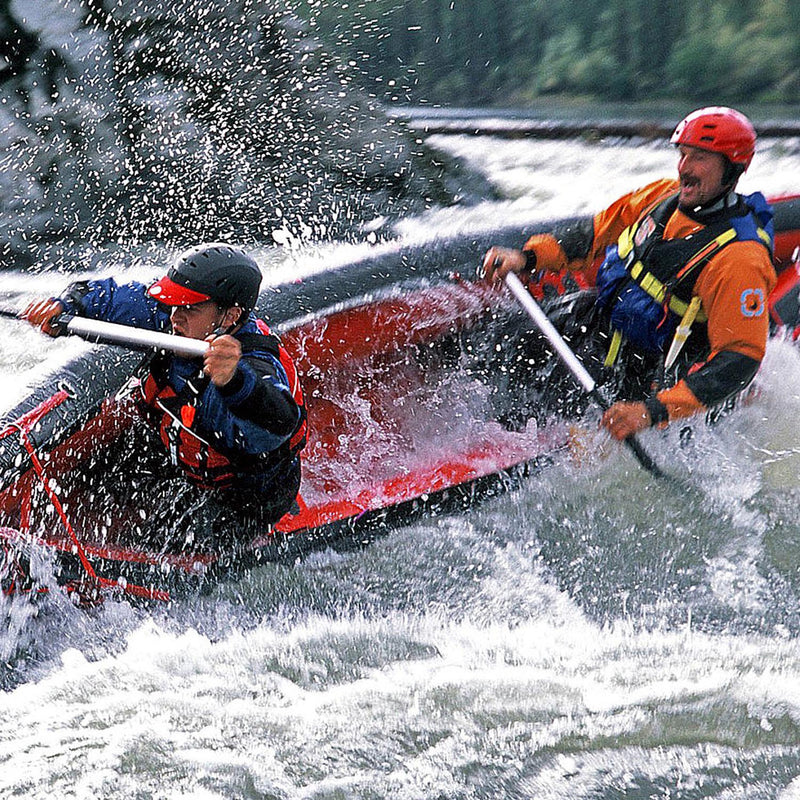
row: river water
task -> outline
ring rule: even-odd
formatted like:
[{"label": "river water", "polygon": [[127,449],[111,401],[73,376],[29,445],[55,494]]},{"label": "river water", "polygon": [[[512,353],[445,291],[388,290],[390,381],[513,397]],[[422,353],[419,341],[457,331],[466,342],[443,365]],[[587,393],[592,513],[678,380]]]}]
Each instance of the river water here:
[{"label": "river water", "polygon": [[[397,800],[476,798],[800,798],[800,522],[800,350],[775,340],[759,375],[757,398],[712,430],[696,425],[691,445],[680,448],[676,432],[644,434],[643,443],[693,486],[687,493],[655,482],[626,452],[589,431],[584,459],[565,458],[511,493],[466,513],[429,519],[395,531],[362,550],[344,554],[322,552],[295,565],[267,566],[206,596],[147,611],[112,602],[88,614],[54,598],[35,618],[23,604],[6,604],[0,656],[13,675],[0,699],[0,798],[390,798]],[[472,208],[434,211],[401,224],[398,235],[415,241],[453,230],[477,231],[503,221],[545,219],[595,210],[627,190],[675,170],[675,152],[666,146],[642,143],[506,141],[469,137],[432,137],[431,145],[463,157],[494,180],[506,199]],[[19,397],[41,369],[84,346],[74,342],[51,342],[6,322],[0,361],[6,406]],[[800,190],[797,142],[766,142],[741,187],[774,193]],[[274,280],[319,268],[333,258],[347,260],[357,247],[266,249],[260,256]],[[50,293],[74,276],[1,276],[5,295]]]}]

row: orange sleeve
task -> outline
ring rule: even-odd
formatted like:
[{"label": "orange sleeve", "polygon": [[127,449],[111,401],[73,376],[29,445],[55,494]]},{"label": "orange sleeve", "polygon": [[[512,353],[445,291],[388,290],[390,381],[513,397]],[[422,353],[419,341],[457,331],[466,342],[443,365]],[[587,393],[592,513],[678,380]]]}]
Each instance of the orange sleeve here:
[{"label": "orange sleeve", "polygon": [[[767,299],[777,281],[770,257],[763,245],[753,241],[732,242],[717,254],[702,271],[695,286],[695,294],[700,297],[708,318],[708,333],[711,349],[705,364],[709,364],[718,353],[735,352],[760,362],[764,356],[769,330]],[[667,408],[670,419],[686,417],[705,410],[705,406],[698,400],[685,381],[681,380],[674,386],[659,392],[657,397]],[[694,366],[691,372],[702,370],[704,363]]]},{"label": "orange sleeve", "polygon": [[535,234],[529,238],[523,247],[523,251],[533,251],[536,255],[536,265],[538,269],[555,272],[559,272],[563,269],[568,267],[569,263],[566,255],[561,245],[552,234]]},{"label": "orange sleeve", "polygon": [[657,398],[667,409],[669,420],[688,417],[706,410],[705,406],[696,398],[683,379],[674,385],[657,393]]},{"label": "orange sleeve", "polygon": [[638,220],[644,211],[677,191],[678,185],[675,179],[662,179],[621,197],[610,206],[593,217],[592,222],[591,242],[586,241],[586,252],[580,257],[569,258],[557,236],[552,233],[538,234],[531,236],[522,250],[535,252],[537,268],[548,271],[559,272],[566,268],[573,271],[584,270],[588,274],[598,258],[602,260],[607,246],[615,243],[624,229]]},{"label": "orange sleeve", "polygon": [[777,281],[775,271],[766,247],[754,241],[735,241],[720,251],[701,272],[693,292],[700,297],[708,318],[708,333],[711,349],[710,357],[724,350],[737,352],[760,361],[764,356],[769,330],[768,298]]}]

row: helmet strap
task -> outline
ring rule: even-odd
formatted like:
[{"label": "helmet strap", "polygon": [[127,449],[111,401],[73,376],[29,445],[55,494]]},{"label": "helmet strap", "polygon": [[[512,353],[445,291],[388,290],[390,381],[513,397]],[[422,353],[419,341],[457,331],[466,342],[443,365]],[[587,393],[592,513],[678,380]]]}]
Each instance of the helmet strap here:
[{"label": "helmet strap", "polygon": [[734,163],[727,158],[726,159],[722,180],[727,189],[732,190],[745,170],[742,165]]},{"label": "helmet strap", "polygon": [[243,317],[247,318],[244,311],[245,310],[238,306],[232,306],[224,310],[223,319],[231,308],[238,308],[240,312],[239,316],[234,321],[224,328],[223,329],[221,324],[215,331],[217,335],[229,335],[240,327],[243,322]]}]

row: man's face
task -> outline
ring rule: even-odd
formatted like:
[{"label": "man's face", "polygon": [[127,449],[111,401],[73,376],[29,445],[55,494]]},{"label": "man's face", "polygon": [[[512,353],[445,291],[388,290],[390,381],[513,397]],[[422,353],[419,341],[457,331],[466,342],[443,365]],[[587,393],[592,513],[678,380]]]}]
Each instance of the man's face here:
[{"label": "man's face", "polygon": [[726,159],[721,154],[685,145],[679,145],[679,151],[678,174],[680,182],[679,204],[682,208],[691,209],[704,205],[722,195],[727,188],[723,182],[723,177],[725,173]]},{"label": "man's face", "polygon": [[219,327],[225,327],[224,322],[226,312],[220,309],[214,301],[207,301],[187,306],[175,306],[171,308],[170,320],[175,334],[189,338],[203,340]]}]

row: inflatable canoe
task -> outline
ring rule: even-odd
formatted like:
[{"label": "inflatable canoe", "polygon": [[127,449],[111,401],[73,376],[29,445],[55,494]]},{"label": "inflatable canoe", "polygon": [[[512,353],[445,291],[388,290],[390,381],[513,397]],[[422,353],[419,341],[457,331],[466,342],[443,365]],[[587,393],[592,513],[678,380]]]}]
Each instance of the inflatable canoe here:
[{"label": "inflatable canoe", "polygon": [[[262,562],[296,558],[321,546],[359,546],[382,530],[418,514],[457,509],[509,488],[541,467],[570,442],[567,426],[536,418],[534,397],[509,376],[513,364],[526,357],[526,345],[537,338],[535,326],[502,290],[472,279],[483,251],[491,244],[519,245],[530,233],[549,229],[544,223],[521,230],[508,228],[413,246],[391,246],[362,260],[294,283],[268,287],[262,294],[257,312],[277,331],[298,366],[305,389],[310,425],[309,445],[303,453],[303,481],[297,509],[235,553],[152,552],[136,544],[136,517],[147,508],[119,508],[116,514],[94,513],[91,481],[76,482],[83,490],[64,489],[65,477],[87,470],[101,450],[114,446],[136,417],[123,388],[143,357],[140,352],[100,345],[57,371],[0,421],[0,574],[4,593],[43,592],[56,582],[81,603],[97,602],[109,593],[160,601]],[[800,196],[772,198],[776,214],[776,263],[780,280],[769,302],[776,331],[797,326],[800,285]],[[47,553],[54,580],[38,580],[31,565],[32,551]],[[566,278],[561,277],[550,294],[564,293]]]}]

